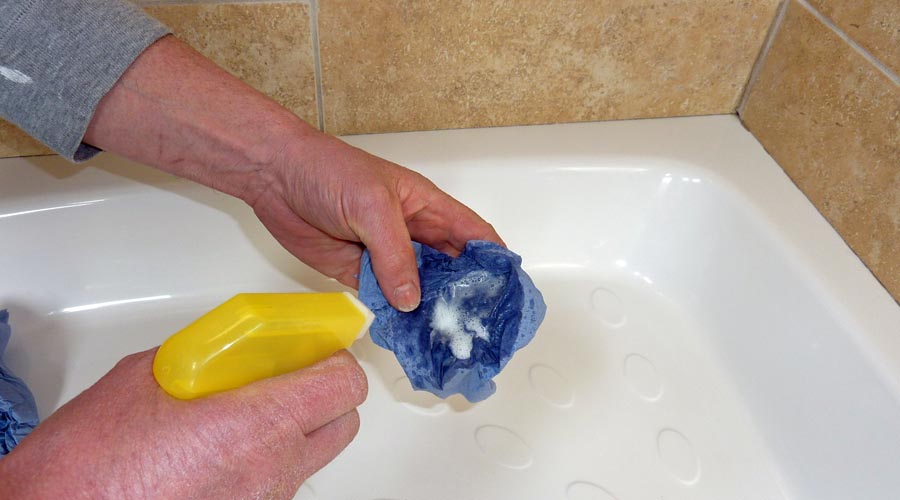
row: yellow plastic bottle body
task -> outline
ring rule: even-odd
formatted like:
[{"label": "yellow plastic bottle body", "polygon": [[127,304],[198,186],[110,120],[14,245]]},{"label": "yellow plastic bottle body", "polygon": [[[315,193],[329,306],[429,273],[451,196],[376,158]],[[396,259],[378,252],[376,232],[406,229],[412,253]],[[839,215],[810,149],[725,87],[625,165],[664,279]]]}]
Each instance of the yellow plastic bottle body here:
[{"label": "yellow plastic bottle body", "polygon": [[238,294],[172,336],[160,347],[153,364],[154,376],[162,388],[172,396],[182,399],[191,399],[239,387],[260,379],[282,374],[308,366],[348,347],[367,330],[374,316],[365,306],[349,293],[248,294]]}]

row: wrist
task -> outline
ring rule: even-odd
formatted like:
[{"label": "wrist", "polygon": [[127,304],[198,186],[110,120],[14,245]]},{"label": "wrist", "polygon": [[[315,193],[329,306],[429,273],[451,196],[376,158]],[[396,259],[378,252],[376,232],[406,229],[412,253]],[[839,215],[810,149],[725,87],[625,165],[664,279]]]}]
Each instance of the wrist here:
[{"label": "wrist", "polygon": [[297,180],[297,169],[304,168],[316,163],[315,155],[331,137],[291,114],[288,115],[266,121],[266,126],[256,129],[262,131],[257,141],[251,141],[252,145],[242,153],[244,163],[250,166],[246,171],[246,177],[240,181],[240,192],[229,192],[252,206],[261,197],[286,187]]},{"label": "wrist", "polygon": [[279,171],[275,166],[285,147],[305,137],[319,133],[283,107],[232,76],[174,37],[164,37],[148,48],[136,59],[98,105],[84,137],[84,142],[208,186],[250,202],[275,181]]}]

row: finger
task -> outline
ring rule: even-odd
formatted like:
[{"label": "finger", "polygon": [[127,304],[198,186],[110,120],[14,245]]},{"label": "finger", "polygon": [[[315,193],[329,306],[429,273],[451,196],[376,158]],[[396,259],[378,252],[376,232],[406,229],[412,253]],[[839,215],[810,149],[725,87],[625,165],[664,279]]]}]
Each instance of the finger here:
[{"label": "finger", "polygon": [[361,224],[354,230],[370,253],[374,273],[384,295],[394,308],[406,312],[414,310],[419,304],[421,296],[418,269],[409,233],[398,202],[389,198],[384,200],[377,200],[369,204],[367,212],[361,216]]},{"label": "finger", "polygon": [[258,381],[241,388],[207,397],[211,404],[218,404],[217,398],[259,410],[253,413],[264,414],[266,418],[259,418],[254,421],[261,425],[266,425],[273,421],[285,421],[292,422],[296,430],[304,435],[353,410],[365,400],[367,393],[367,382],[365,374],[352,355],[344,350],[326,359],[309,367],[279,376]]},{"label": "finger", "polygon": [[423,210],[413,215],[408,222],[409,231],[412,238],[435,248],[450,255],[457,256],[464,249],[467,242],[471,240],[481,240],[490,241],[505,246],[502,239],[493,227],[472,210],[441,191]]},{"label": "finger", "polygon": [[450,206],[448,209],[452,221],[450,233],[448,240],[453,246],[461,250],[464,249],[466,243],[471,240],[479,240],[490,241],[505,246],[504,242],[492,225],[487,222],[471,209],[451,197]]},{"label": "finger", "polygon": [[306,453],[302,465],[301,476],[303,481],[336,458],[348,445],[358,433],[360,421],[357,410],[352,410],[347,413],[324,425],[307,435],[305,446]]}]

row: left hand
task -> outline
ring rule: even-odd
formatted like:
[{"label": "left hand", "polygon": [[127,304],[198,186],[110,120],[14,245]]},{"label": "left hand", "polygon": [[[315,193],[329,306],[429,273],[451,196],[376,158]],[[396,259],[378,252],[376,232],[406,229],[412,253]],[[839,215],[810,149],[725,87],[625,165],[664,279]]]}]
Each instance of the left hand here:
[{"label": "left hand", "polygon": [[335,138],[316,132],[317,137],[289,146],[273,165],[272,181],[263,184],[264,189],[247,197],[258,217],[283,246],[298,258],[321,272],[355,288],[363,245],[370,251],[376,276],[386,298],[397,309],[408,312],[418,306],[420,295],[418,272],[410,239],[416,240],[453,256],[459,255],[468,240],[479,239],[503,243],[491,226],[470,209],[439,189],[427,179],[419,174],[350,146]]},{"label": "left hand", "polygon": [[388,301],[398,310],[414,310],[420,299],[418,273],[411,245],[411,238],[455,256],[471,238],[503,243],[492,227],[469,209],[414,172],[361,151],[315,129],[267,97],[244,84],[174,37],[164,37],[146,49],[100,102],[84,137],[85,142],[237,196],[252,206],[263,223],[290,252],[319,271],[354,287],[363,245],[371,252],[375,274]]}]

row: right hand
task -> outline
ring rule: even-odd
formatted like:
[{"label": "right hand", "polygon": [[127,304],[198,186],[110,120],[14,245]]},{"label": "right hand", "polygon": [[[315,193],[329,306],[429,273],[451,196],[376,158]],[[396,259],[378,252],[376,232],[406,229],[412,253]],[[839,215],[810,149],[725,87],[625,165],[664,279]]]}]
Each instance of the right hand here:
[{"label": "right hand", "polygon": [[292,498],[304,480],[333,459],[355,437],[360,422],[355,408],[363,402],[368,391],[365,374],[351,355],[343,351],[311,367],[196,400],[184,401],[171,397],[157,385],[151,370],[156,348],[124,358],[98,382],[51,415],[0,462],[0,491],[5,498],[64,498],[71,499],[184,498]]}]

